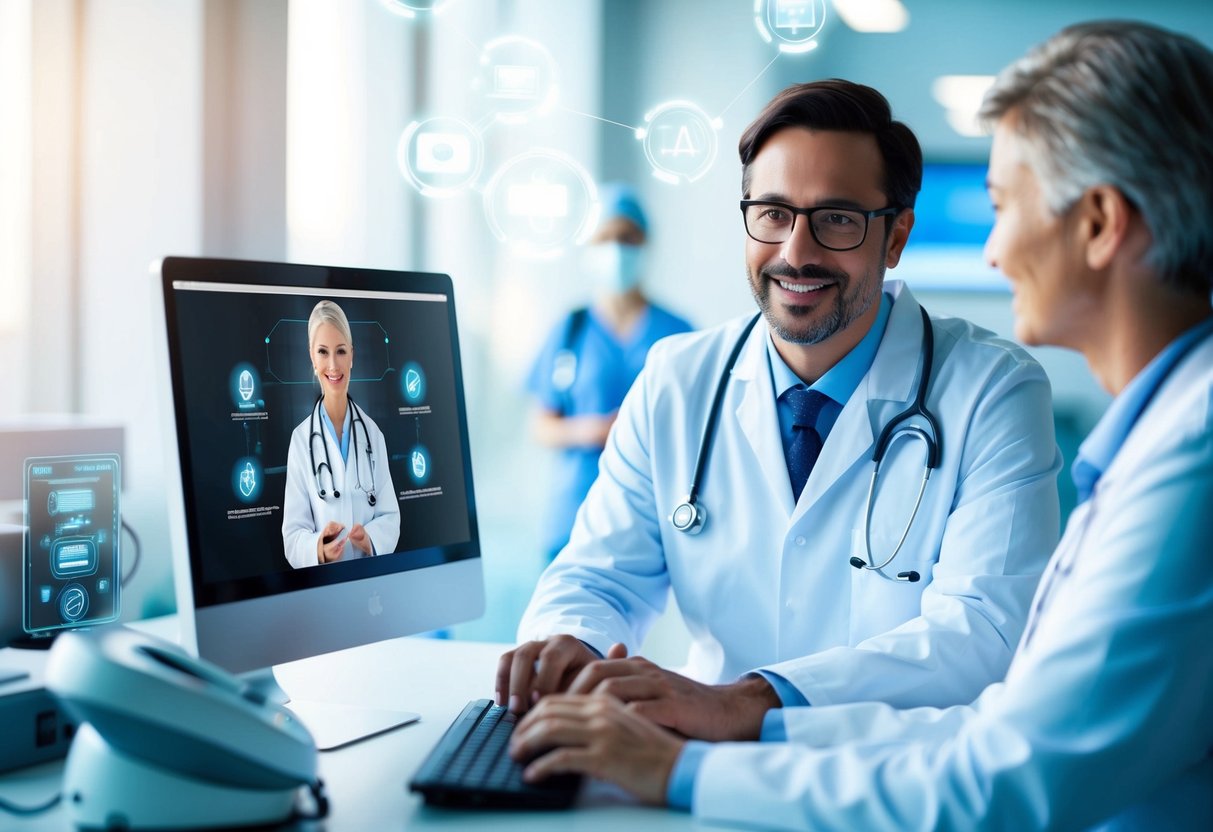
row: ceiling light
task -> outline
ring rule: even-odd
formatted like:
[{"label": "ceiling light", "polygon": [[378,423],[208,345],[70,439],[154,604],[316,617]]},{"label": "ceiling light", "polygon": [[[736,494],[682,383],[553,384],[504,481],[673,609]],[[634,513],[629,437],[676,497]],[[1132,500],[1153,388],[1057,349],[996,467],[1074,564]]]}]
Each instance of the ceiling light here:
[{"label": "ceiling light", "polygon": [[983,136],[984,132],[977,119],[977,115],[987,91],[994,81],[994,75],[949,75],[937,78],[932,85],[932,94],[935,99],[945,110],[948,123],[959,135],[970,137]]},{"label": "ceiling light", "polygon": [[909,24],[909,12],[899,0],[833,0],[834,7],[844,22],[854,31],[868,33],[885,33],[901,31]]}]

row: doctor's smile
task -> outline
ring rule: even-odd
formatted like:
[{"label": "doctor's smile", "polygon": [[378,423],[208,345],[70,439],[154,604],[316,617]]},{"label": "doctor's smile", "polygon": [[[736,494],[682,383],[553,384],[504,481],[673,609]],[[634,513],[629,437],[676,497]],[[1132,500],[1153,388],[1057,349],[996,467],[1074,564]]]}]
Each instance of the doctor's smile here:
[{"label": "doctor's smile", "polygon": [[844,273],[810,265],[798,270],[785,262],[762,268],[761,275],[765,280],[775,284],[785,293],[783,303],[795,312],[797,307],[819,304],[832,294],[828,290],[846,286],[851,278]]}]

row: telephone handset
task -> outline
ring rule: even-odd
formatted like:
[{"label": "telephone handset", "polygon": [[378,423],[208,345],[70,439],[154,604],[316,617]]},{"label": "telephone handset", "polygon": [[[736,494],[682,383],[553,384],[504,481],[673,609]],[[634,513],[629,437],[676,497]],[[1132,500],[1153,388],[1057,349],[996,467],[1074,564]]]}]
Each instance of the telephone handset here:
[{"label": "telephone handset", "polygon": [[105,828],[117,824],[130,829],[224,827],[282,822],[293,816],[300,786],[310,786],[320,813],[328,811],[316,777],[317,751],[311,735],[289,710],[258,695],[250,686],[213,664],[189,655],[179,646],[116,624],[91,630],[62,633],[49,653],[46,685],[81,724],[68,755],[64,786],[65,804],[78,827]]}]

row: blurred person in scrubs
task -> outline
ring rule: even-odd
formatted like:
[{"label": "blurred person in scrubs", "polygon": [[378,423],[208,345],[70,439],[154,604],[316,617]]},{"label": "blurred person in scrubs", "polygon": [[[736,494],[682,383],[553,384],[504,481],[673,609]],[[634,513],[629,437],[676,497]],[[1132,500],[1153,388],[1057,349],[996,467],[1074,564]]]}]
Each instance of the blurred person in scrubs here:
[{"label": "blurred person in scrubs", "polygon": [[532,367],[526,386],[537,405],[533,423],[536,440],[558,451],[551,498],[543,532],[543,546],[550,561],[566,543],[577,511],[597,475],[599,457],[624,396],[640,372],[650,347],[660,338],[693,329],[687,321],[648,299],[642,287],[649,222],[635,191],[625,184],[611,183],[600,188],[601,222],[584,251],[580,277],[589,283],[593,296],[593,305],[572,310],[550,333]]},{"label": "blurred person in scrubs", "polygon": [[994,132],[987,183],[997,218],[985,254],[1012,282],[1016,336],[1030,345],[1058,345],[1079,351],[1114,401],[1080,449],[1071,472],[1081,499],[1036,591],[1029,619],[1004,680],[991,685],[970,705],[901,709],[873,702],[767,711],[758,743],[689,741],[645,718],[644,675],[609,672],[634,660],[592,664],[570,687],[597,693],[548,697],[517,727],[512,750],[521,759],[554,747],[529,766],[528,779],[573,770],[618,782],[647,801],[687,809],[706,822],[780,829],[1035,829],[1213,830],[1213,556],[1213,222],[1213,51],[1189,37],[1136,22],[1113,21],[1070,26],[1002,72],[986,97],[981,115]]}]

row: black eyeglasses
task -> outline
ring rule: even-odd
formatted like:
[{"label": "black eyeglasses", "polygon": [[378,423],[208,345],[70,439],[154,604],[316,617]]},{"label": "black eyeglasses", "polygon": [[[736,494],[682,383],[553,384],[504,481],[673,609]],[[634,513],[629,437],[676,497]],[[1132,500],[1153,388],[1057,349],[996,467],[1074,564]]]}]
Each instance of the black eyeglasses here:
[{"label": "black eyeglasses", "polygon": [[755,241],[766,244],[782,244],[792,236],[797,216],[807,215],[812,236],[819,245],[834,251],[845,251],[857,248],[865,241],[870,220],[877,217],[894,215],[900,212],[901,208],[892,206],[870,211],[865,211],[829,206],[820,206],[812,208],[798,208],[781,202],[760,200],[741,200],[740,205],[747,233]]}]

